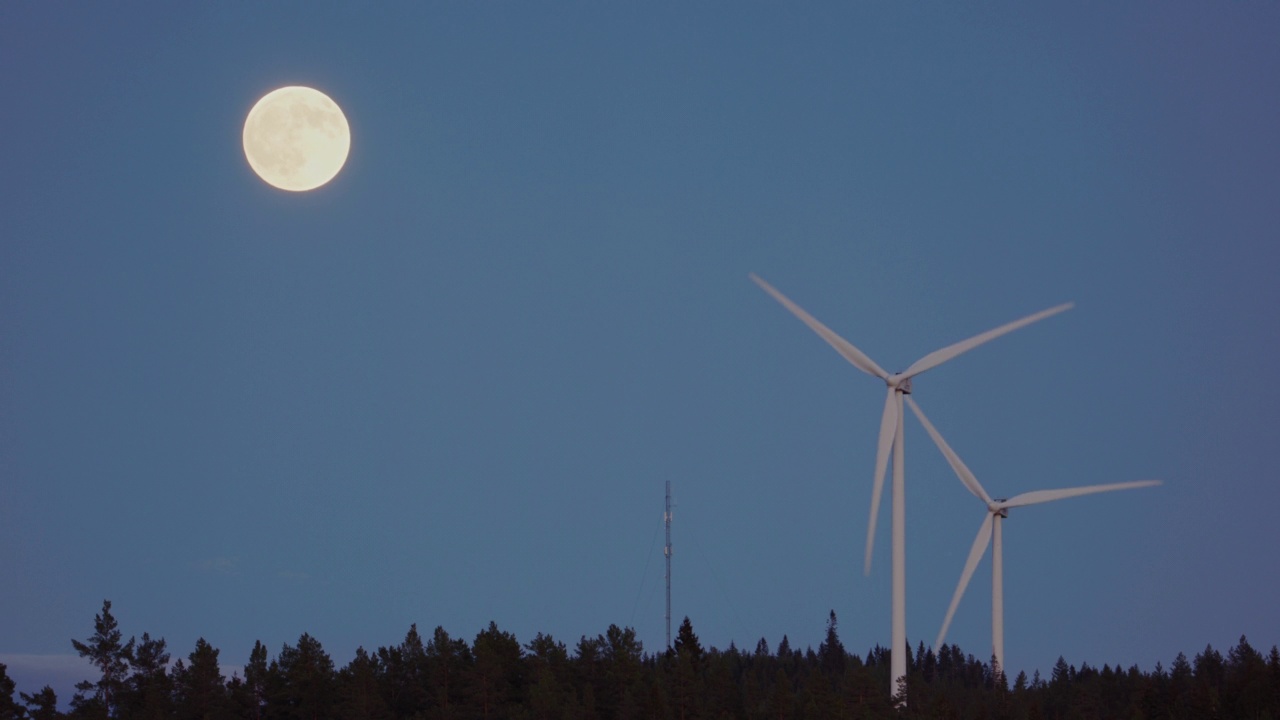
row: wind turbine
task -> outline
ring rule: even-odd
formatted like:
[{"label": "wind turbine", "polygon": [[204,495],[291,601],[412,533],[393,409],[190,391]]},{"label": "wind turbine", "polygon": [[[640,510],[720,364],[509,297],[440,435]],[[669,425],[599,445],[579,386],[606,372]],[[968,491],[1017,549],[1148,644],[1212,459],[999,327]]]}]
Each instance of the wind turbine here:
[{"label": "wind turbine", "polygon": [[907,402],[967,489],[986,505],[987,511],[971,549],[934,647],[940,647],[969,581],[990,544],[993,548],[992,636],[995,671],[1001,672],[1004,666],[1003,599],[1002,520],[1008,516],[1008,509],[1085,495],[1160,485],[1160,480],[1137,481],[1061,489],[1032,491],[1006,499],[992,499],[973,474],[942,437],[911,398],[906,398]]},{"label": "wind turbine", "polygon": [[891,696],[899,699],[900,680],[906,676],[905,585],[905,501],[903,423],[903,397],[911,393],[912,378],[1004,334],[1072,308],[1074,303],[1058,305],[930,353],[898,373],[888,373],[856,347],[836,334],[758,276],[751,274],[751,279],[821,337],[856,368],[885,382],[887,391],[879,435],[863,574],[869,575],[878,510],[881,500],[884,476],[891,447],[893,451],[892,529]]}]

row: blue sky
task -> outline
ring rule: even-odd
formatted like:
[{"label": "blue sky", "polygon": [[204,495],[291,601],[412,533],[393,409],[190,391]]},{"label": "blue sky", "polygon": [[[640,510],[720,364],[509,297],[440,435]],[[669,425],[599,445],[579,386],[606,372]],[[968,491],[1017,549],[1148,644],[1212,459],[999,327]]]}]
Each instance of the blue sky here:
[{"label": "blue sky", "polygon": [[[860,573],[882,385],[856,371],[747,279],[755,271],[892,371],[952,342],[1068,299],[1077,309],[998,340],[917,379],[915,397],[992,494],[1158,477],[1165,486],[1014,511],[1005,526],[1006,651],[1009,668],[1048,671],[1055,660],[1147,666],[1247,635],[1256,647],[1279,643],[1275,451],[1278,416],[1280,153],[1280,9],[1268,4],[1023,4],[599,5],[273,3],[264,5],[0,6],[0,28],[0,356],[0,662],[31,692],[110,598],[125,634],[164,636],[178,658],[202,635],[238,666],[258,638],[274,651],[309,631],[344,665],[357,647],[397,644],[412,622],[470,638],[491,620],[526,641],[541,630],[567,641],[632,624],[650,651],[663,646],[660,527],[664,481],[677,495],[674,609],[711,645],[818,644],[833,608],[847,646],[859,652],[889,639],[888,525],[882,524],[871,577]],[[913,643],[935,636],[982,514],[912,417],[907,420],[908,634]],[[260,95],[289,83],[318,87],[342,106],[354,133],[349,163],[332,183],[307,195],[278,192],[254,177],[239,146],[243,118]],[[982,564],[948,636],[978,655],[990,648],[990,567]]]}]

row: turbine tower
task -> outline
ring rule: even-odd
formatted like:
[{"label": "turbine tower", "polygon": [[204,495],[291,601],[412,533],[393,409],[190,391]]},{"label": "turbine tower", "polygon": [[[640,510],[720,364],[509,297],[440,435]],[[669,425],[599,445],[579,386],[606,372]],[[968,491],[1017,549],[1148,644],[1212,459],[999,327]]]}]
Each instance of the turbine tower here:
[{"label": "turbine tower", "polygon": [[890,450],[893,451],[891,665],[890,696],[901,700],[899,691],[906,674],[905,588],[905,499],[903,421],[903,398],[912,392],[912,378],[1002,335],[1069,309],[1074,305],[1069,302],[1034,314],[930,353],[898,373],[888,373],[856,347],[836,334],[758,276],[751,274],[751,279],[822,338],[856,368],[885,382],[887,391],[879,434],[864,566],[864,573],[869,575],[877,517]]},{"label": "turbine tower", "polygon": [[992,574],[992,637],[995,672],[1004,672],[1003,597],[1002,520],[1008,516],[1008,509],[1085,495],[1160,485],[1158,480],[1137,481],[1051,490],[1030,491],[1007,499],[992,499],[973,474],[942,437],[911,398],[907,398],[907,402],[966,488],[986,505],[987,511],[971,549],[934,647],[940,647],[969,581],[990,544],[993,554]]}]

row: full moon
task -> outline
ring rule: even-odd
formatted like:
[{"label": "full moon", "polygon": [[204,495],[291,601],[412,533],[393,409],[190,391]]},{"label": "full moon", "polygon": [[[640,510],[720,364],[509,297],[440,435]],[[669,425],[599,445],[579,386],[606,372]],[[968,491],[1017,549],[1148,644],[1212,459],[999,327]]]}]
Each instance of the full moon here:
[{"label": "full moon", "polygon": [[337,104],[326,95],[314,89],[300,86],[288,86],[272,91],[260,99],[249,112],[243,128],[243,148],[250,166],[261,179],[279,189],[296,192],[312,190],[330,181],[343,168],[350,149],[350,131],[346,118]]}]

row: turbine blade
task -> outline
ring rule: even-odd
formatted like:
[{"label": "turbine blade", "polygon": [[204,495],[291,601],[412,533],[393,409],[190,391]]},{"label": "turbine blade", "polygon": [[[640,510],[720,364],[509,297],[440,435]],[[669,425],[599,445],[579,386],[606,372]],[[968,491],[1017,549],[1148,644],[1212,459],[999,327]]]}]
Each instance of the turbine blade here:
[{"label": "turbine blade", "polygon": [[749,274],[752,280],[820,336],[847,360],[860,370],[881,379],[887,379],[890,375],[856,347],[836,334],[762,279],[754,274]]},{"label": "turbine blade", "polygon": [[885,474],[891,449],[895,438],[897,426],[897,406],[894,388],[888,388],[878,441],[875,470],[864,566],[864,574],[869,574],[870,570],[878,510],[880,506]]},{"label": "turbine blade", "polygon": [[967,559],[966,563],[934,647],[940,648],[958,605],[977,566],[985,553],[991,538],[994,514],[986,511],[984,520],[980,527]]},{"label": "turbine blade", "polygon": [[911,365],[902,375],[910,377],[920,374],[978,346],[1027,325],[1073,308],[1075,303],[1065,303],[1012,322],[928,354]]},{"label": "turbine blade", "polygon": [[909,394],[905,399],[930,436],[946,458],[954,471],[961,481],[970,492],[988,505],[992,504],[992,499],[969,469],[941,436]]},{"label": "turbine blade", "polygon": [[1146,480],[1102,485],[1086,486],[1074,488],[1032,491],[1018,495],[997,504],[999,508],[1008,508],[1025,506],[1091,494],[1160,485],[1162,481],[1154,480]]}]

